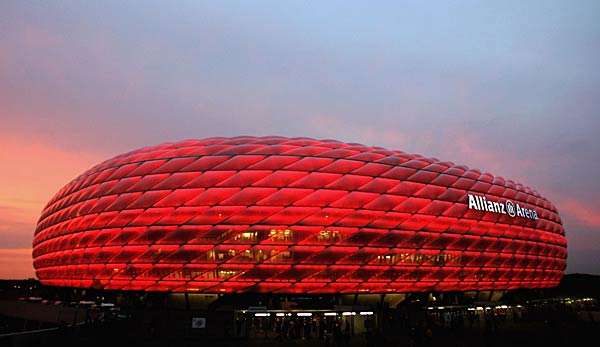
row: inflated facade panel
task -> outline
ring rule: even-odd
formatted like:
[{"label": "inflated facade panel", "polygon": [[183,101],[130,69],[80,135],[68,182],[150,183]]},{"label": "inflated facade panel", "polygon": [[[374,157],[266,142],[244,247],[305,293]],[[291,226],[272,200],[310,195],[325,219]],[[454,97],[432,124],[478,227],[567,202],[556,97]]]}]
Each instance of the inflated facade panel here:
[{"label": "inflated facade panel", "polygon": [[518,183],[448,162],[381,148],[327,140],[274,137],[239,137],[190,140],[139,149],[108,160],[87,171],[61,189],[43,209],[33,240],[34,265],[38,278],[46,285],[153,291],[227,292],[330,293],[453,291],[550,287],[558,284],[566,265],[566,241],[561,221],[555,207],[536,192]]}]

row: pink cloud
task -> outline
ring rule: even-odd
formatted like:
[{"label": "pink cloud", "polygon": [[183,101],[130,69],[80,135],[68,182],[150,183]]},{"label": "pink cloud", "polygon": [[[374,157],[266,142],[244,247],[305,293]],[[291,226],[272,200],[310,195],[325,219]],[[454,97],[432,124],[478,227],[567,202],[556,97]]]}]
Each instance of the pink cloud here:
[{"label": "pink cloud", "polygon": [[78,148],[67,150],[55,147],[41,139],[17,133],[0,132],[0,182],[4,182],[0,187],[0,248],[0,278],[25,278],[34,276],[30,248],[18,248],[30,245],[37,220],[40,212],[49,199],[64,185],[81,173],[107,156],[103,154],[82,151]]},{"label": "pink cloud", "polygon": [[31,277],[33,273],[30,249],[16,248],[30,245],[36,223],[40,213],[46,203],[62,186],[93,165],[104,159],[106,155],[81,151],[78,147],[71,150],[61,149],[35,138],[0,132],[0,183],[0,240],[0,278]]},{"label": "pink cloud", "polygon": [[81,173],[107,156],[102,154],[83,151],[79,148],[66,149],[58,148],[35,137],[19,136],[21,134],[9,134],[0,132],[0,159],[0,183],[0,206],[10,209],[10,219],[28,219],[37,215],[41,210],[46,202],[64,185]]},{"label": "pink cloud", "polygon": [[31,48],[38,48],[45,49],[57,46],[63,44],[64,40],[60,36],[56,35],[51,32],[47,30],[43,30],[37,26],[29,25],[23,29],[21,33],[21,38],[23,43]]},{"label": "pink cloud", "polygon": [[13,247],[21,247],[29,244],[40,212],[51,197],[64,185],[81,173],[106,157],[106,155],[81,151],[78,147],[68,151],[51,145],[38,138],[27,136],[17,133],[0,132],[0,182],[4,182],[0,187],[0,247],[8,248]]},{"label": "pink cloud", "polygon": [[560,201],[560,205],[561,211],[575,218],[577,222],[581,223],[583,226],[593,228],[600,228],[600,210],[573,198],[567,198]]},{"label": "pink cloud", "polygon": [[15,248],[13,249],[0,249],[0,278],[5,279],[18,279],[31,278],[35,276],[32,264],[31,248]]}]

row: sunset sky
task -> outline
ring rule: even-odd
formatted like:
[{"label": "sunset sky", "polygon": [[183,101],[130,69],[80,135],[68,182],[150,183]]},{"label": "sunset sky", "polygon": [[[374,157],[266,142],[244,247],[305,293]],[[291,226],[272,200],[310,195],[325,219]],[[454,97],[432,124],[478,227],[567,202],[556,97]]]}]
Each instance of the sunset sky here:
[{"label": "sunset sky", "polygon": [[60,187],[91,166],[107,158],[138,147],[189,138],[244,135],[307,136],[382,146],[452,161],[513,179],[530,186],[555,203],[563,219],[569,244],[568,272],[600,273],[600,1],[451,1],[329,2],[285,1],[259,2],[129,2],[58,1],[54,2],[0,1],[0,278],[22,278],[34,276],[31,261],[31,240],[36,221],[43,206]]}]

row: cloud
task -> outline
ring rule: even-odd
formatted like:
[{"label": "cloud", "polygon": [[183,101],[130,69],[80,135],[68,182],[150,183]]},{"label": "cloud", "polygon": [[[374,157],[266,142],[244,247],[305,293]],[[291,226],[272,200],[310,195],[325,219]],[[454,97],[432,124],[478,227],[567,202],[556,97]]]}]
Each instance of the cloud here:
[{"label": "cloud", "polygon": [[8,249],[0,248],[0,278],[5,279],[18,279],[31,278],[35,276],[32,264],[31,248],[16,248]]},{"label": "cloud", "polygon": [[10,206],[0,206],[0,244],[3,247],[8,247],[25,246],[30,245],[33,232],[35,229],[35,218],[37,217],[37,213],[32,213],[22,208]]},{"label": "cloud", "polygon": [[581,201],[573,198],[567,198],[565,199],[561,199],[560,202],[561,211],[566,214],[572,216],[581,226],[589,228],[593,228],[600,229],[600,209],[597,208],[598,204]]},{"label": "cloud", "polygon": [[0,130],[0,183],[0,238],[0,247],[6,248],[27,246],[31,244],[32,237],[39,214],[47,202],[62,186],[93,165],[105,159],[105,155],[95,152],[88,152],[75,148],[68,150],[57,148],[51,143],[19,134],[9,133]]}]

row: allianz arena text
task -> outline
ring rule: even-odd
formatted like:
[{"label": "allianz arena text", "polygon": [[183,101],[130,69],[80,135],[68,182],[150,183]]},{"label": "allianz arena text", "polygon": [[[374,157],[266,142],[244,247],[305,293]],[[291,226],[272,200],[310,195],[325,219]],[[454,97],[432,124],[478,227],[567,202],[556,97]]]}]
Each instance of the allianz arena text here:
[{"label": "allianz arena text", "polygon": [[107,160],[84,173],[62,188],[48,203],[40,216],[33,242],[33,259],[38,278],[47,285],[123,290],[218,293],[256,292],[275,293],[368,293],[488,290],[553,287],[561,280],[566,264],[566,241],[560,217],[554,205],[532,189],[506,179],[449,162],[377,147],[308,138],[243,137],[183,141],[138,149]]}]

